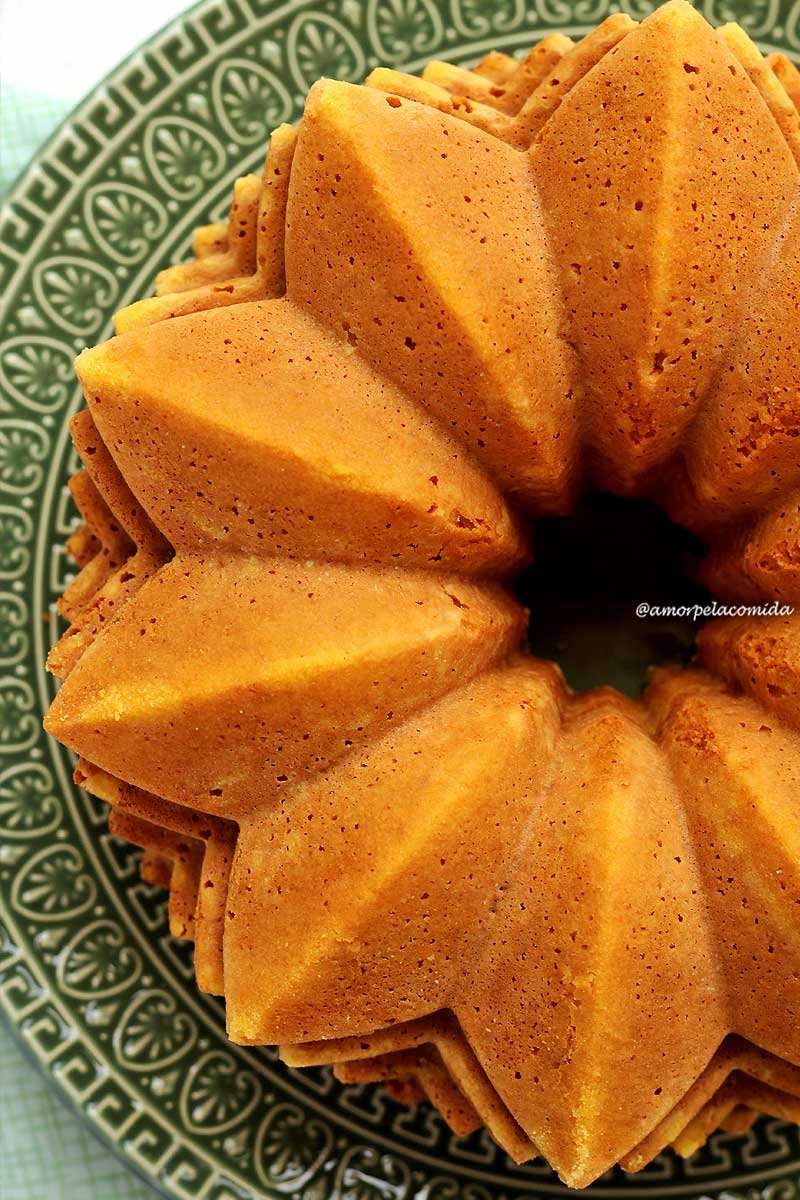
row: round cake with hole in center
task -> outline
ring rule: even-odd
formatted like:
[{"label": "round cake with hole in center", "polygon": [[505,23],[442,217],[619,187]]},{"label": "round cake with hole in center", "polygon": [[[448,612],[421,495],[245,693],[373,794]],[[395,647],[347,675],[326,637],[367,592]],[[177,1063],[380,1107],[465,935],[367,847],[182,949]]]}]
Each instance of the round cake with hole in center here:
[{"label": "round cake with hole in center", "polygon": [[[800,76],[785,58],[765,59],[737,25],[715,30],[683,0],[674,0],[640,23],[615,15],[578,43],[553,34],[519,60],[491,53],[473,71],[433,62],[419,78],[380,68],[361,86],[324,80],[311,88],[300,125],[275,131],[262,175],[238,181],[228,225],[198,231],[194,260],[163,272],[156,295],[118,313],[117,336],[77,360],[88,405],[71,426],[83,467],[72,486],[85,523],[70,541],[80,571],[61,599],[69,627],[49,658],[62,683],[46,727],[80,756],[76,779],[112,804],[111,829],[144,847],[144,877],[169,886],[172,932],[195,939],[198,985],[224,996],[233,1041],[278,1044],[290,1065],[332,1063],[343,1080],[381,1080],[403,1101],[429,1096],[458,1134],[484,1125],[518,1162],[541,1153],[568,1184],[583,1187],[615,1163],[637,1170],[668,1144],[690,1154],[716,1127],[743,1130],[759,1112],[800,1120],[800,622],[791,609],[800,598]],[[704,625],[691,666],[658,669],[638,700],[607,687],[572,693],[557,667],[524,650],[537,621],[512,589],[535,552],[536,521],[572,513],[588,489],[656,504],[704,545],[699,578],[716,598],[750,608]]]}]

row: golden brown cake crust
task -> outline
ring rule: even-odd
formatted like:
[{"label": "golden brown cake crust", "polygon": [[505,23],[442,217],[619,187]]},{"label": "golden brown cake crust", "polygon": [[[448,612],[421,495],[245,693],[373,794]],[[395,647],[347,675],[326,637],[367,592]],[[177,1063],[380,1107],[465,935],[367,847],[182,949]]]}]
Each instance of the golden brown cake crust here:
[{"label": "golden brown cake crust", "polygon": [[[408,1101],[426,1092],[460,1130],[481,1121],[518,1161],[541,1151],[569,1184],[581,1187],[618,1160],[635,1169],[668,1143],[688,1153],[722,1122],[741,1129],[758,1109],[796,1119],[800,1016],[796,796],[800,768],[795,621],[720,620],[703,630],[696,667],[657,675],[640,704],[607,690],[571,698],[554,668],[519,656],[527,617],[503,583],[530,555],[523,520],[571,509],[585,484],[656,498],[710,541],[706,577],[734,597],[795,596],[797,499],[798,124],[794,73],[781,59],[765,60],[737,27],[716,32],[682,0],[673,0],[640,24],[616,15],[576,45],[553,36],[520,62],[492,54],[472,73],[433,63],[422,80],[381,68],[361,87],[325,80],[312,89],[300,127],[275,132],[262,176],[239,181],[228,225],[198,234],[195,262],[161,276],[158,296],[119,313],[117,338],[82,355],[78,367],[90,407],[72,430],[88,471],[72,485],[87,524],[71,545],[82,570],[61,604],[72,625],[50,660],[64,682],[47,727],[84,757],[81,781],[114,804],[113,828],[146,846],[145,874],[170,884],[172,931],[196,939],[199,983],[226,996],[230,1032],[239,1042],[283,1041],[289,1062],[334,1061],[348,1078],[382,1077]],[[309,918],[308,891],[325,899]]]}]

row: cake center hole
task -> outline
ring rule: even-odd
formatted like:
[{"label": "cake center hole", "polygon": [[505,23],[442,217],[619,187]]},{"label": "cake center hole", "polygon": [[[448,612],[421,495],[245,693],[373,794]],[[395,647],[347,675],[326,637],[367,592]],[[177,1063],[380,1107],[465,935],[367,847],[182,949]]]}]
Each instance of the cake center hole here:
[{"label": "cake center hole", "polygon": [[702,554],[702,545],[690,533],[674,525],[662,510],[644,501],[622,499],[604,494],[589,494],[573,516],[537,521],[534,532],[535,561],[516,581],[516,595],[530,610],[528,646],[531,655],[557,661],[574,691],[607,684],[637,698],[646,686],[649,667],[671,664],[685,665],[693,656],[695,640],[702,622],[689,616],[637,616],[638,605],[681,607],[710,603],[711,595],[691,578],[690,571]]}]

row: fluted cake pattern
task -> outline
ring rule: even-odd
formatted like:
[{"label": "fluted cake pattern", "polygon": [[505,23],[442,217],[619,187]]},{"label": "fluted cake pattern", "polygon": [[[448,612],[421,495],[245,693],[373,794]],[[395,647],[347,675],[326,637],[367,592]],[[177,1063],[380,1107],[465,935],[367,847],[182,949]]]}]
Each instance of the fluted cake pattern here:
[{"label": "fluted cake pattern", "polygon": [[636,1170],[668,1143],[688,1154],[718,1125],[741,1130],[759,1110],[800,1120],[800,827],[798,823],[800,623],[795,617],[715,621],[703,628],[692,668],[657,672],[640,703],[607,689],[571,696],[556,668],[521,654],[528,619],[507,584],[530,559],[529,525],[540,515],[571,512],[586,486],[655,499],[708,543],[702,576],[721,597],[798,601],[799,131],[797,71],[784,59],[765,60],[736,25],[716,31],[679,0],[640,23],[615,15],[579,43],[553,34],[519,61],[491,54],[472,72],[433,62],[420,79],[379,68],[362,87],[324,80],[311,89],[301,125],[274,133],[263,174],[238,181],[227,226],[198,230],[193,261],[162,272],[155,296],[117,314],[118,336],[77,361],[88,404],[71,428],[84,468],[71,485],[86,524],[70,540],[80,571],[61,601],[69,627],[49,660],[63,684],[46,724],[81,757],[76,778],[112,805],[111,829],[144,847],[146,877],[169,885],[172,933],[195,939],[198,985],[226,997],[230,1037],[241,1043],[280,1043],[290,1064],[334,1063],[343,1080],[384,1079],[404,1100],[429,1096],[459,1133],[485,1125],[517,1161],[541,1152],[568,1183],[582,1187],[616,1162]]}]

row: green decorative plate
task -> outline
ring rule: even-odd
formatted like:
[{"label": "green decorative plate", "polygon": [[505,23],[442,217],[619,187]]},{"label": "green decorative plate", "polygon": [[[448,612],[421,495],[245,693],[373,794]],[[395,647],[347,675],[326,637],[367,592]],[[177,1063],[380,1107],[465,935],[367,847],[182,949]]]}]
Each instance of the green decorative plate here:
[{"label": "green decorative plate", "polygon": [[[0,1003],[23,1043],[92,1127],[166,1196],[210,1200],[295,1196],[308,1200],[527,1200],[566,1192],[541,1162],[515,1168],[485,1135],[457,1140],[431,1109],[403,1109],[374,1088],[341,1088],[327,1071],[291,1073],[269,1051],[243,1050],[227,1044],[221,1004],[195,991],[190,948],[169,938],[162,894],[139,881],[136,851],[108,835],[104,807],[73,788],[69,755],[42,733],[40,721],[54,689],[42,663],[58,632],[54,604],[72,569],[62,547],[76,520],[65,484],[75,464],[66,421],[81,402],[70,364],[78,349],[110,335],[113,310],[149,292],[156,270],[187,255],[193,227],[225,213],[233,179],[259,166],[270,127],[297,116],[308,86],[321,74],[360,79],[378,62],[418,69],[433,56],[469,65],[487,49],[521,50],[554,28],[579,36],[614,9],[603,0],[209,0],[157,36],[105,81],[64,126],[23,176],[3,213],[0,237],[0,690]],[[596,1196],[710,1197],[791,1200],[800,1194],[800,1137],[796,1128],[764,1119],[743,1139],[719,1135],[689,1164],[666,1154],[636,1178],[614,1171],[591,1189]],[[738,18],[764,49],[800,54],[800,3],[793,0],[708,0],[702,9],[715,23]],[[635,18],[650,11],[648,0],[628,0]]]}]

